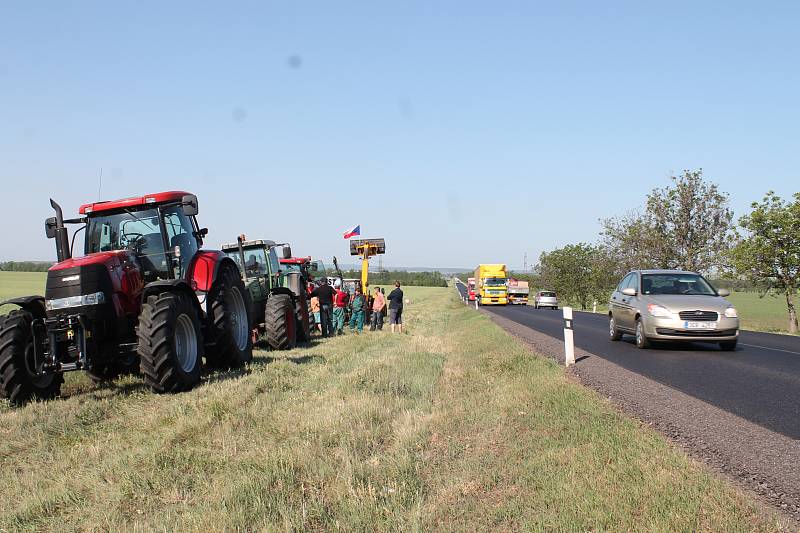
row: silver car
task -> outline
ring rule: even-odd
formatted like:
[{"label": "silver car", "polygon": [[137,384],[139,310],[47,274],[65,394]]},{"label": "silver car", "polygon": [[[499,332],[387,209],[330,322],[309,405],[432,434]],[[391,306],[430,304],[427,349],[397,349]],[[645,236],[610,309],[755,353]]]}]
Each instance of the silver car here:
[{"label": "silver car", "polygon": [[730,351],[736,348],[739,331],[739,321],[736,309],[724,297],[730,294],[726,289],[717,290],[701,275],[693,272],[670,270],[641,270],[628,273],[619,284],[612,295],[609,304],[609,333],[611,341],[617,341],[626,333],[635,335],[638,348],[647,348],[652,341],[701,341],[718,342],[722,350]]},{"label": "silver car", "polygon": [[556,293],[552,291],[538,291],[535,296],[534,301],[534,307],[537,309],[541,308],[546,307],[553,309],[558,309],[558,301]]}]

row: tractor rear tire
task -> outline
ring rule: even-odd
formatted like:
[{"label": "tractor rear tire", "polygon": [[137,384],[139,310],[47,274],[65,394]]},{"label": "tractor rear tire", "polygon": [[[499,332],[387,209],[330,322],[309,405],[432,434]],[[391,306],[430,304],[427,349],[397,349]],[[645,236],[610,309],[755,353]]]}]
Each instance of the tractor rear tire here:
[{"label": "tractor rear tire", "polygon": [[221,269],[216,285],[210,293],[210,319],[212,323],[214,332],[214,345],[207,348],[206,364],[211,367],[224,369],[241,367],[252,361],[253,353],[253,343],[250,326],[250,307],[249,294],[241,278],[238,270],[226,265]]},{"label": "tractor rear tire", "polygon": [[155,393],[174,393],[188,391],[200,383],[202,366],[203,346],[201,328],[196,308],[186,295],[167,291],[157,295],[149,296],[143,305],[138,327],[138,352],[140,359],[140,369],[146,383]]},{"label": "tractor rear tire", "polygon": [[297,343],[306,342],[310,340],[311,334],[308,301],[305,294],[301,293],[297,299],[296,297],[296,331]]},{"label": "tractor rear tire", "polygon": [[273,294],[267,301],[265,308],[265,314],[266,334],[267,342],[272,349],[279,350],[286,350],[293,349],[297,343],[297,328],[295,311],[295,307],[290,296],[286,294]]},{"label": "tractor rear tire", "polygon": [[35,377],[33,368],[34,342],[31,331],[32,314],[22,310],[14,310],[4,317],[0,317],[0,397],[6,398],[14,405],[22,405],[36,399],[50,399],[59,395],[61,385],[64,379],[62,374],[52,374],[40,377]]}]

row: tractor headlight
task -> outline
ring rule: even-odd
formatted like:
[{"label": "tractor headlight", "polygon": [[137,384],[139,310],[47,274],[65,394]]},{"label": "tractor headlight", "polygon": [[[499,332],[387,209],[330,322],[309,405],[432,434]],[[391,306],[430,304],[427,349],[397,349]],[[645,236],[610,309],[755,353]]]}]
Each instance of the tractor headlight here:
[{"label": "tractor headlight", "polygon": [[731,318],[738,318],[738,314],[735,308],[733,307],[729,307],[725,309],[724,314],[726,317]]},{"label": "tractor headlight", "polygon": [[62,298],[45,300],[46,310],[51,311],[69,308],[85,306],[99,305],[105,303],[105,297],[103,292],[98,292],[90,294],[74,296]]},{"label": "tractor headlight", "polygon": [[648,304],[647,308],[650,315],[657,317],[663,317],[667,318],[672,317],[672,313],[666,308],[662,306],[654,304]]}]

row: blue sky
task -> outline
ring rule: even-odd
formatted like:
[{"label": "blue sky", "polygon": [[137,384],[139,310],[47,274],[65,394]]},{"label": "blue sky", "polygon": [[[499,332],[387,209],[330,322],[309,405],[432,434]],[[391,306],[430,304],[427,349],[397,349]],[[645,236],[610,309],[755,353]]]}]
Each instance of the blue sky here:
[{"label": "blue sky", "polygon": [[348,254],[341,232],[359,222],[365,235],[387,238],[386,265],[472,267],[479,262],[505,262],[520,268],[526,251],[530,262],[542,251],[571,242],[596,240],[599,219],[640,206],[649,189],[667,184],[670,173],[700,167],[729,194],[737,216],[770,188],[785,196],[800,190],[800,68],[800,4],[793,2],[254,2],[10,2],[0,2],[0,173],[7,224],[0,240],[0,259],[52,259],[55,246],[44,237],[43,218],[50,216],[49,195],[73,214],[80,203],[97,199],[99,168],[103,168],[103,199],[185,188],[201,197],[200,223],[210,228],[209,247],[232,240],[239,233],[293,242],[296,253],[323,257]]}]

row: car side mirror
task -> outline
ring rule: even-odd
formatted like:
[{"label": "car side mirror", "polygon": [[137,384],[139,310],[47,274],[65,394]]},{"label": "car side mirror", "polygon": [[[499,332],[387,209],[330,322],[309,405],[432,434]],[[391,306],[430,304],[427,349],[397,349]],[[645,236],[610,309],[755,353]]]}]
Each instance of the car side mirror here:
[{"label": "car side mirror", "polygon": [[731,292],[731,291],[727,289],[722,288],[717,291],[717,292],[720,297],[726,297],[730,296]]},{"label": "car side mirror", "polygon": [[634,288],[626,287],[621,291],[623,295],[630,296],[636,296],[637,292]]},{"label": "car side mirror", "polygon": [[188,216],[196,216],[199,212],[199,207],[197,197],[194,195],[184,195],[182,199],[184,213]]},{"label": "car side mirror", "polygon": [[286,245],[287,246],[283,246],[282,253],[284,259],[288,259],[292,258],[292,251],[290,246]]},{"label": "car side mirror", "polygon": [[49,240],[55,237],[57,225],[57,221],[56,217],[50,217],[45,220],[45,225],[46,235]]}]

